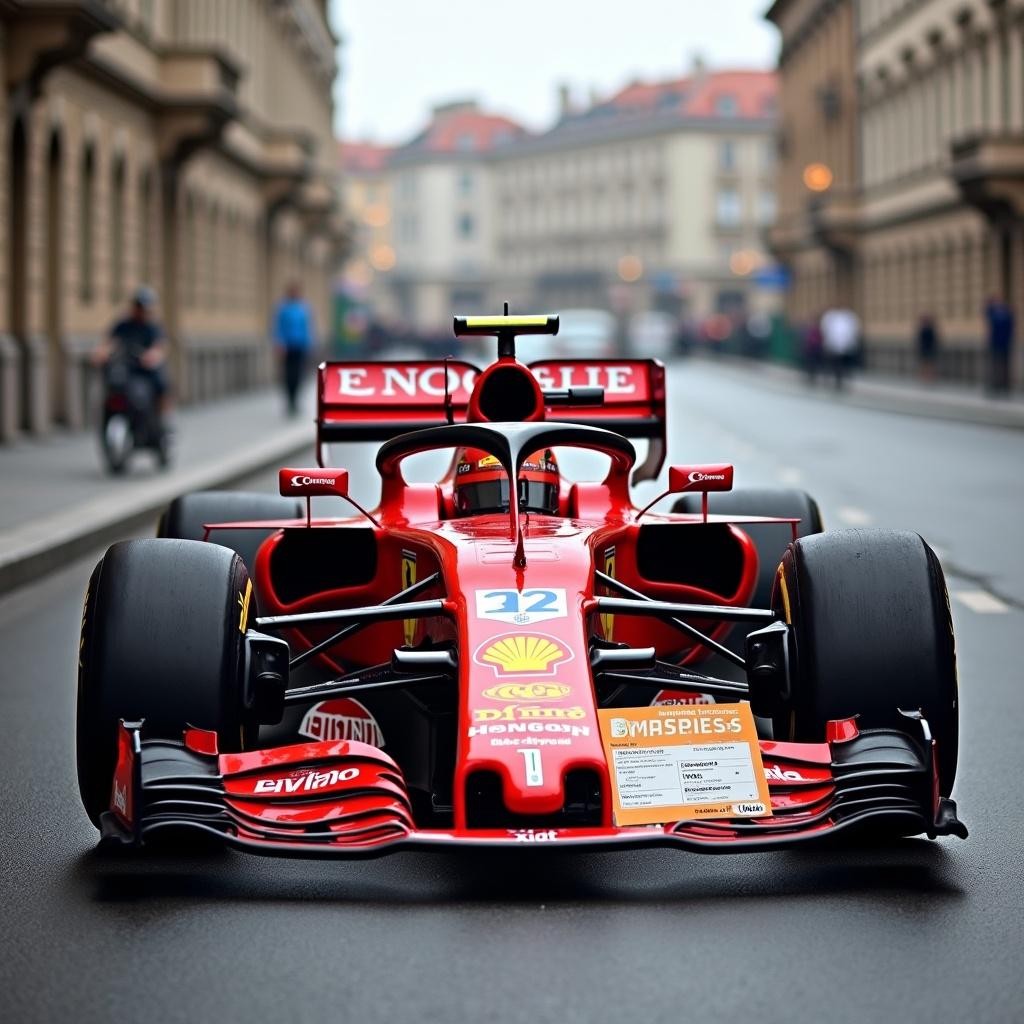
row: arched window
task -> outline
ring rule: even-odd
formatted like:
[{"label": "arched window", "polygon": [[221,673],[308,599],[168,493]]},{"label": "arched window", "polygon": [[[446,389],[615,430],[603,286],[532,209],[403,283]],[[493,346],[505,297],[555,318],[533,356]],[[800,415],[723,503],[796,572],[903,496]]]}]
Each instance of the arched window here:
[{"label": "arched window", "polygon": [[95,155],[92,145],[88,145],[83,152],[81,174],[81,197],[79,207],[79,297],[82,305],[90,305],[94,297],[94,273],[93,260],[95,181]]},{"label": "arched window", "polygon": [[110,241],[110,301],[114,304],[120,303],[124,296],[124,246],[125,166],[123,158],[118,157],[114,164],[111,184]]}]

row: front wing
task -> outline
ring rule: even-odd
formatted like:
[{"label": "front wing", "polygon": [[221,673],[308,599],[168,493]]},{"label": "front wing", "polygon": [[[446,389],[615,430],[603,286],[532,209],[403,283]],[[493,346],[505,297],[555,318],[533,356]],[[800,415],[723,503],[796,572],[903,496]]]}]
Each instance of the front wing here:
[{"label": "front wing", "polygon": [[412,849],[495,848],[528,845],[607,851],[644,847],[667,847],[709,853],[763,851],[865,830],[895,837],[921,834],[967,836],[952,800],[939,796],[933,742],[922,719],[923,746],[903,733],[886,729],[858,732],[821,744],[760,741],[773,813],[765,818],[686,821],[654,826],[566,828],[518,827],[503,829],[417,829],[400,769],[381,749],[357,742],[313,742],[238,754],[218,754],[215,734],[195,729],[186,730],[182,742],[141,739],[142,722],[121,722],[110,809],[101,816],[102,835],[106,841],[138,846],[162,832],[187,830],[212,836],[246,851],[279,856],[359,858]]}]

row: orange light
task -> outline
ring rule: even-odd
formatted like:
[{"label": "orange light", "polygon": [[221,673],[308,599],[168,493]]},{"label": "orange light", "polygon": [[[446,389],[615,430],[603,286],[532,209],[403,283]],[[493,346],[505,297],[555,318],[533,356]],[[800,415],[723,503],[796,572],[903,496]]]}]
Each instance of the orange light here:
[{"label": "orange light", "polygon": [[363,213],[363,220],[368,226],[375,227],[382,227],[389,223],[390,217],[390,211],[384,204],[376,203],[366,207]]},{"label": "orange light", "polygon": [[729,260],[729,266],[732,273],[738,276],[746,276],[754,270],[757,264],[757,259],[756,254],[747,250],[739,250],[732,253]]},{"label": "orange light", "polygon": [[619,259],[617,268],[620,279],[627,283],[631,283],[639,280],[643,273],[643,264],[641,260],[638,256],[631,254],[626,254]]},{"label": "orange light", "polygon": [[396,257],[394,249],[386,244],[382,243],[373,247],[370,253],[370,263],[374,269],[384,272],[392,270],[396,263]]},{"label": "orange light", "polygon": [[833,184],[833,174],[830,168],[825,164],[816,162],[807,165],[804,169],[802,177],[805,185],[810,191],[821,192],[825,191]]}]

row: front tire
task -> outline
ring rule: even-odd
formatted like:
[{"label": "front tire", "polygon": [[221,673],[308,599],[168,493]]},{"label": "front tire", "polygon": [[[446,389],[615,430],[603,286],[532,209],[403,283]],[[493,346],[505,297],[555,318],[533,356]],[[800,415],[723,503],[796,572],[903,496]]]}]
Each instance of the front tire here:
[{"label": "front tire", "polygon": [[775,738],[814,742],[824,741],[827,721],[857,716],[859,727],[897,728],[920,740],[920,734],[900,711],[921,710],[937,743],[941,794],[948,797],[956,775],[958,748],[958,694],[954,638],[943,571],[933,551],[917,533],[882,530],[845,530],[803,538],[790,545],[779,567],[773,606],[792,627],[791,698],[774,720]]},{"label": "front tire", "polygon": [[115,543],[96,566],[89,583],[83,615],[78,668],[77,765],[82,805],[95,825],[108,806],[116,752],[118,719],[145,719],[144,735],[177,740],[188,725],[217,731],[220,750],[241,750],[257,728],[244,707],[244,634],[252,587],[245,567],[238,555],[220,546],[178,540],[146,539]]}]

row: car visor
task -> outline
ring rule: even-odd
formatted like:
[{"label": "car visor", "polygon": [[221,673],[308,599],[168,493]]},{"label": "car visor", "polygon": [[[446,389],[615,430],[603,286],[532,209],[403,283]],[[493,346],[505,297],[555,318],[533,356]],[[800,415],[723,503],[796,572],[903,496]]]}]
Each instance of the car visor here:
[{"label": "car visor", "polygon": [[[458,511],[464,513],[507,512],[509,507],[509,495],[507,478],[460,485],[458,491]],[[518,495],[520,508],[524,511],[532,511],[552,515],[558,508],[558,485],[553,483],[546,483],[520,478]]]}]

